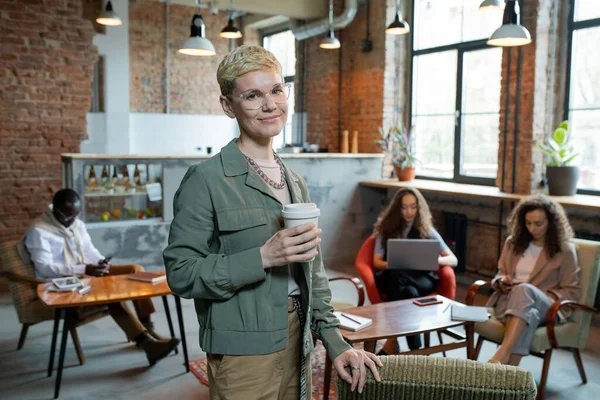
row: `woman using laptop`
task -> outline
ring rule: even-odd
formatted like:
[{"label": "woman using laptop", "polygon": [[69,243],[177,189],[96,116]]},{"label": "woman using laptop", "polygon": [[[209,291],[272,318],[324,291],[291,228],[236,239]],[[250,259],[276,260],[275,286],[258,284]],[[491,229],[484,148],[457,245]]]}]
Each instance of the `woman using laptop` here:
[{"label": "woman using laptop", "polygon": [[[445,243],[440,235],[433,226],[431,214],[425,199],[417,189],[409,188],[402,188],[396,194],[375,227],[377,235],[373,259],[373,266],[375,270],[375,280],[379,291],[385,295],[387,301],[401,300],[425,296],[435,291],[438,279],[437,273],[405,269],[388,269],[387,250],[386,245],[389,239],[397,238],[410,239],[436,239],[439,243],[439,250],[438,265],[447,268],[455,267],[458,261],[456,257]],[[397,341],[393,339],[386,342],[380,354],[392,354],[398,352]],[[411,350],[421,347],[420,335],[406,336],[408,345]]]},{"label": "woman using laptop", "polygon": [[[534,195],[521,200],[514,209],[509,218],[508,225],[510,235],[506,241],[498,265],[498,273],[492,281],[492,287],[496,290],[486,305],[495,308],[495,317],[505,324],[506,328],[502,344],[489,362],[518,365],[522,357],[529,354],[529,350],[535,331],[540,324],[544,322],[547,311],[555,300],[578,300],[581,294],[580,283],[580,270],[574,245],[569,242],[573,233],[562,206],[545,195]],[[568,316],[559,312],[559,323]]]}]

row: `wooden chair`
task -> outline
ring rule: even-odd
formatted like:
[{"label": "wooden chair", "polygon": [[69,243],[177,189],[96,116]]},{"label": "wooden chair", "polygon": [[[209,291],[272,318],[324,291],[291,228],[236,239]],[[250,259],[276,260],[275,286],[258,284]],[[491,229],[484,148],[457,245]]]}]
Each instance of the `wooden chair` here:
[{"label": "wooden chair", "polygon": [[[584,348],[586,344],[591,321],[591,312],[598,313],[600,310],[593,308],[600,275],[600,242],[576,239],[572,240],[576,247],[581,274],[582,295],[579,302],[571,301],[555,301],[546,315],[546,324],[537,329],[529,353],[544,360],[537,398],[543,399],[553,349],[565,349],[572,352],[583,383],[587,383],[587,379],[579,350]],[[488,322],[475,324],[475,330],[479,335],[473,357],[477,359],[484,339],[500,345],[504,336],[505,326],[495,317],[494,308],[488,308],[492,316]],[[477,291],[482,286],[491,284],[490,281],[477,280],[471,287],[466,298],[466,305],[472,305]],[[573,307],[574,311],[564,324],[555,324],[558,313],[565,306]]]},{"label": "wooden chair", "polygon": [[[23,263],[18,250],[18,241],[11,241],[0,244],[0,261],[2,268],[0,275],[7,277],[15,309],[22,327],[18,343],[17,350],[21,349],[25,342],[29,327],[38,323],[55,319],[55,311],[41,302],[37,295],[36,290],[38,284],[45,282],[35,278],[34,265]],[[70,331],[80,364],[84,365],[85,359],[77,332],[78,327],[108,315],[107,307],[99,307],[88,310],[84,309],[78,313],[78,319],[70,326]],[[55,321],[56,328],[59,321]]]}]

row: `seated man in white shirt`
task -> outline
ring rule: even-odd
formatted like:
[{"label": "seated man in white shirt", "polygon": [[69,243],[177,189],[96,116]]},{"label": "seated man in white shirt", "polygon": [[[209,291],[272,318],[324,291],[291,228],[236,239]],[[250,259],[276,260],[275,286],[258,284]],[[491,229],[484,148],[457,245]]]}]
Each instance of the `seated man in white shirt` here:
[{"label": "seated man in white shirt", "polygon": [[[93,276],[128,274],[145,270],[141,265],[110,265],[106,258],[93,245],[84,223],[76,217],[80,214],[80,196],[72,189],[62,189],[55,194],[52,207],[39,217],[34,220],[24,239],[24,246],[34,266],[37,278],[47,280],[64,276],[85,274]],[[151,299],[133,301],[137,316],[130,309],[126,302],[109,304],[108,308],[111,316],[126,334],[129,340],[135,341],[136,345],[144,350],[151,365],[168,355],[179,343],[177,338],[164,339],[155,332],[150,316],[155,310]]]}]

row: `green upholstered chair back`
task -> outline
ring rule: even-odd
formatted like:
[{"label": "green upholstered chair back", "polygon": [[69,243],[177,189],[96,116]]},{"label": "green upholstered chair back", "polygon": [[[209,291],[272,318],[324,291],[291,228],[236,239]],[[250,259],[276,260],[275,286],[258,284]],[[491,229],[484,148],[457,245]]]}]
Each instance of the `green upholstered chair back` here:
[{"label": "green upholstered chair back", "polygon": [[[593,307],[597,292],[600,276],[600,242],[578,239],[572,239],[577,249],[578,262],[581,269],[581,285],[582,293],[579,302]],[[571,314],[569,320],[575,322],[578,328],[583,347],[585,343],[591,323],[592,313],[588,312],[576,311]]]},{"label": "green upholstered chair back", "polygon": [[373,400],[405,400],[454,399],[472,399],[485,400],[489,399],[518,400],[535,400],[537,391],[536,385],[531,372],[515,367],[498,364],[490,364],[468,360],[447,358],[408,355],[380,357],[384,366],[379,370],[383,380],[377,384],[369,372],[367,382],[361,396],[357,391],[351,392],[349,384],[338,378],[338,400],[366,399]]}]

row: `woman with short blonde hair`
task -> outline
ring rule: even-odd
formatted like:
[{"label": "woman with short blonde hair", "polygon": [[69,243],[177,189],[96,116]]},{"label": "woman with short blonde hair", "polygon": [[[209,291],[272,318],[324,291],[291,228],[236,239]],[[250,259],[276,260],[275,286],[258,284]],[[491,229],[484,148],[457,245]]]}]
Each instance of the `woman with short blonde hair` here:
[{"label": "woman with short blonde hair", "polygon": [[[368,367],[379,381],[376,365],[382,365],[375,355],[351,348],[343,339],[330,302],[331,294],[320,254],[320,229],[313,223],[282,229],[280,220],[283,206],[292,203],[309,203],[310,199],[304,179],[287,166],[273,150],[273,138],[281,133],[287,119],[290,88],[283,80],[280,64],[271,52],[256,46],[241,46],[226,56],[218,67],[217,77],[221,90],[220,102],[226,115],[237,120],[240,134],[212,158],[190,168],[183,180],[174,200],[175,215],[164,256],[169,286],[178,296],[194,299],[200,327],[200,346],[207,353],[210,399],[306,399],[311,397],[309,352],[314,348],[311,332],[315,332],[325,345],[339,375],[362,393]],[[351,375],[344,368],[350,367]]]}]

